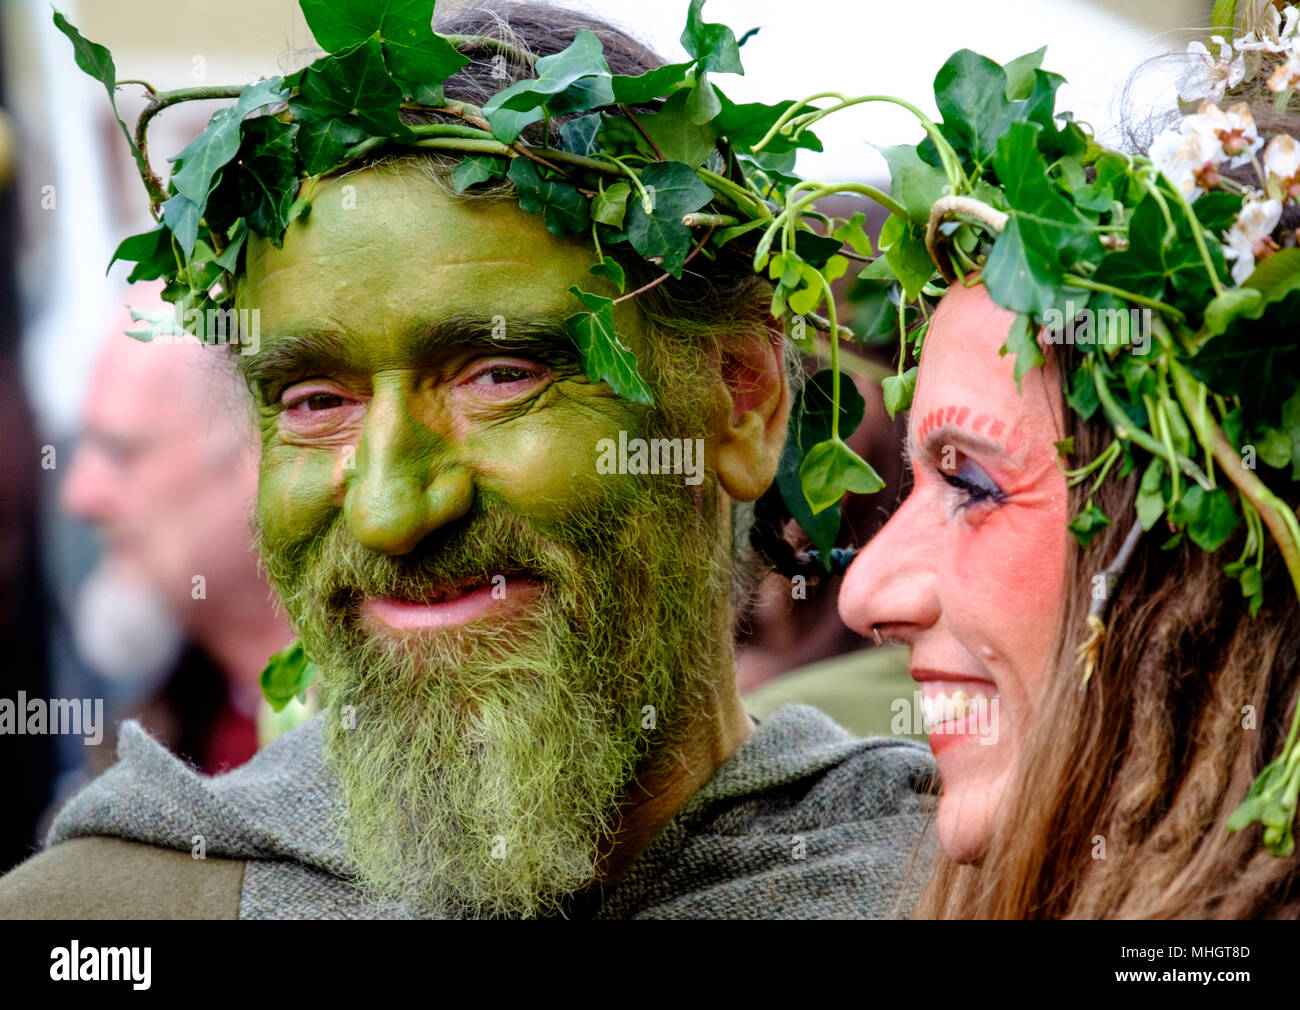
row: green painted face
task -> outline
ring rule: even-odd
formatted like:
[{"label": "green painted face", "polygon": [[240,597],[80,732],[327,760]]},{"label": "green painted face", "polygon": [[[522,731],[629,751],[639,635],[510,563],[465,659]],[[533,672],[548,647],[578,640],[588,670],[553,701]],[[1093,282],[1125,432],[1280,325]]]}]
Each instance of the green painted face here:
[{"label": "green painted face", "polygon": [[[710,702],[732,667],[727,602],[729,542],[719,507],[725,498],[696,441],[692,462],[700,479],[600,465],[624,439],[656,442],[700,433],[697,407],[648,410],[587,381],[563,328],[572,283],[592,284],[586,248],[557,240],[511,202],[452,201],[419,175],[368,170],[322,184],[307,223],[291,228],[280,250],[263,241],[252,245],[238,307],[260,310],[260,350],[243,362],[258,401],[263,447],[258,504],[259,550],[307,653],[321,667],[325,752],[343,798],[340,829],[356,877],[377,896],[432,915],[542,915],[596,879],[632,779],[650,764],[670,762],[710,718]],[[632,312],[615,320],[642,361],[647,337]],[[691,367],[674,362],[676,401],[694,402]]]},{"label": "green painted face", "polygon": [[[587,274],[594,255],[584,244],[557,240],[511,201],[453,201],[415,171],[367,170],[320,183],[309,219],[291,228],[281,249],[264,240],[250,243],[237,306],[260,311],[261,350],[247,362],[259,412],[263,453],[257,511],[265,535],[292,542],[317,535],[339,508],[352,532],[366,548],[403,554],[432,531],[465,515],[477,492],[492,492],[514,511],[543,526],[563,521],[565,511],[596,498],[629,493],[625,483],[596,472],[597,442],[641,429],[645,412],[586,379],[562,323],[577,307],[567,288],[603,283]],[[627,306],[616,319],[622,337],[642,358],[643,332],[638,315]]]}]

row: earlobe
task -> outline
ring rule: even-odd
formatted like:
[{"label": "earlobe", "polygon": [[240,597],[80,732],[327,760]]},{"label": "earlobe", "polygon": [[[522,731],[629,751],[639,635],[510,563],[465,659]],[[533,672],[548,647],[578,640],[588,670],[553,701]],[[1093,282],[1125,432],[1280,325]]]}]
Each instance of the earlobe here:
[{"label": "earlobe", "polygon": [[784,360],[784,342],[772,331],[730,341],[722,350],[721,373],[727,396],[723,399],[726,405],[715,423],[716,470],[721,487],[735,501],[755,501],[774,481],[786,436],[791,400]]}]

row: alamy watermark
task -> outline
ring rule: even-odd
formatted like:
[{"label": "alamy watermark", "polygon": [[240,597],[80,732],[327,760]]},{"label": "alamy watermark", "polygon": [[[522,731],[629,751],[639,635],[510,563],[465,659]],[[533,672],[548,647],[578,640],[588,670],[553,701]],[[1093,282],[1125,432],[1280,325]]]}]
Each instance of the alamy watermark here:
[{"label": "alamy watermark", "polygon": [[86,746],[99,745],[104,737],[103,698],[58,699],[28,698],[24,691],[18,691],[16,699],[0,698],[0,735],[79,735],[84,737],[83,742]]},{"label": "alamy watermark", "polygon": [[1152,312],[1151,308],[1075,309],[1074,301],[1066,300],[1065,311],[1052,307],[1043,316],[1044,329],[1043,340],[1048,344],[1108,347],[1129,346],[1134,354],[1144,355],[1149,352],[1152,339]]},{"label": "alamy watermark", "polygon": [[617,441],[611,438],[600,439],[596,444],[597,455],[596,470],[598,474],[643,475],[676,474],[684,475],[684,484],[697,486],[703,482],[704,440],[700,438],[692,439],[668,438],[629,438],[626,430],[620,430]]},{"label": "alamy watermark", "polygon": [[889,707],[892,714],[890,728],[893,735],[976,735],[982,745],[995,745],[999,738],[999,699],[976,694],[970,696],[961,688],[950,694],[943,692],[927,697],[919,690],[915,691],[912,698],[895,698]]},{"label": "alamy watermark", "polygon": [[209,308],[205,309],[196,308],[182,309],[179,304],[172,309],[154,311],[131,308],[130,313],[133,322],[143,322],[149,325],[128,329],[126,334],[143,341],[162,344],[188,343],[193,344],[238,345],[242,355],[256,354],[260,349],[260,309]]}]

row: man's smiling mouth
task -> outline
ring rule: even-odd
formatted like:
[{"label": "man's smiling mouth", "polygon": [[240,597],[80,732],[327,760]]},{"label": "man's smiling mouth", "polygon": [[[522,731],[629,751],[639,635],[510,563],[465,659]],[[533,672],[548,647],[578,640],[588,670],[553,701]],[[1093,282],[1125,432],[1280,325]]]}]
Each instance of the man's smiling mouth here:
[{"label": "man's smiling mouth", "polygon": [[416,598],[363,595],[359,607],[362,617],[379,630],[385,632],[457,627],[488,616],[501,616],[533,601],[540,594],[542,585],[539,580],[524,573],[501,574],[469,577],[453,585],[434,588]]}]

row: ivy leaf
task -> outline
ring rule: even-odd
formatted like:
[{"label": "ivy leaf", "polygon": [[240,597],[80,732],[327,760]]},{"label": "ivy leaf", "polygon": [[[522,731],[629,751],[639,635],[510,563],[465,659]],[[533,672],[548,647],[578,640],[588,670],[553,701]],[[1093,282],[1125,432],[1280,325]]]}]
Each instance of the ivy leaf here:
[{"label": "ivy leaf", "polygon": [[871,466],[839,439],[829,439],[815,445],[809,450],[800,467],[799,475],[804,495],[814,515],[838,503],[848,490],[860,494],[871,494],[881,489],[885,484]]},{"label": "ivy leaf", "polygon": [[999,351],[1000,355],[1011,353],[1015,355],[1014,376],[1019,391],[1022,378],[1032,369],[1044,364],[1044,358],[1037,339],[1037,329],[1031,316],[1022,313],[1012,322],[1006,341]]},{"label": "ivy leaf", "polygon": [[615,103],[627,105],[643,104],[655,98],[667,95],[675,91],[685,83],[687,71],[695,65],[694,60],[683,63],[665,65],[638,76],[614,75],[611,80]]},{"label": "ivy leaf", "polygon": [[[484,115],[491,121],[494,113],[502,109],[518,112],[527,112],[539,108],[549,100],[583,79],[593,77],[601,78],[604,86],[599,95],[593,93],[589,96],[593,104],[585,106],[591,108],[613,103],[615,97],[610,82],[611,74],[603,53],[603,46],[598,36],[587,29],[577,33],[573,42],[562,52],[539,59],[536,64],[537,78],[518,81],[490,98],[483,106]],[[571,108],[565,111],[583,111]]]},{"label": "ivy leaf", "polygon": [[918,366],[913,366],[901,375],[889,375],[882,380],[882,393],[885,406],[891,418],[895,418],[898,412],[909,409],[913,400],[918,373]]},{"label": "ivy leaf", "polygon": [[1002,66],[1007,82],[1005,93],[1007,100],[1012,101],[1029,98],[1033,89],[1035,81],[1034,71],[1040,68],[1047,49],[1045,46],[1035,51],[1017,58]]},{"label": "ivy leaf", "polygon": [[297,143],[298,154],[308,174],[317,175],[327,172],[339,162],[347,148],[365,139],[367,131],[355,123],[339,119],[318,119],[300,122]]},{"label": "ivy leaf", "polygon": [[172,231],[162,223],[151,231],[131,236],[123,240],[118,246],[109,262],[107,273],[118,259],[136,263],[128,277],[128,283],[158,279],[175,271],[177,266],[175,255],[172,249]]},{"label": "ivy leaf", "polygon": [[560,128],[561,145],[563,149],[584,156],[589,156],[600,150],[598,136],[604,127],[600,113],[590,113],[565,122]]},{"label": "ivy leaf", "polygon": [[1089,221],[1053,188],[1047,173],[1047,166],[1037,148],[1038,124],[1013,123],[997,144],[994,166],[1007,194],[1009,218],[990,255],[982,277],[994,302],[1015,312],[1044,315],[1057,304],[1065,273],[1077,261],[1101,251]]},{"label": "ivy leaf", "polygon": [[866,218],[864,213],[856,212],[849,220],[836,227],[832,233],[832,237],[844,244],[848,244],[856,253],[862,256],[871,256],[873,251],[871,241],[864,229]]},{"label": "ivy leaf", "polygon": [[390,74],[404,89],[407,96],[423,91],[423,98],[437,97],[424,104],[441,104],[441,83],[470,62],[449,41],[432,30],[435,0],[300,0],[300,6],[314,38],[327,52],[338,53],[377,35],[382,48],[383,60]]},{"label": "ivy leaf", "polygon": [[619,339],[614,328],[611,299],[583,291],[575,285],[569,289],[589,311],[575,314],[565,320],[566,329],[580,351],[587,376],[594,383],[606,380],[617,395],[634,402],[652,405],[653,399],[649,387],[639,373],[635,356]]},{"label": "ivy leaf", "polygon": [[1178,524],[1186,524],[1188,536],[1196,545],[1208,552],[1214,552],[1229,539],[1239,522],[1230,497],[1221,487],[1207,492],[1197,484],[1193,484],[1173,508],[1171,518]]},{"label": "ivy leaf", "polygon": [[678,162],[668,161],[649,165],[641,173],[642,184],[653,194],[653,204],[648,212],[642,200],[631,201],[627,227],[629,240],[638,253],[647,258],[662,257],[662,268],[676,278],[680,278],[685,257],[692,244],[691,230],[681,222],[684,215],[701,209],[713,199],[713,192],[700,178],[691,166]]},{"label": "ivy leaf", "polygon": [[664,160],[683,163],[693,168],[701,166],[715,150],[717,135],[711,125],[696,125],[687,108],[692,92],[679,91],[668,99],[659,112],[639,119],[642,126],[662,152]]},{"label": "ivy leaf", "polygon": [[180,168],[173,174],[171,182],[178,192],[202,209],[216,184],[216,174],[238,154],[241,143],[241,128],[247,115],[257,109],[288,97],[280,78],[271,78],[245,86],[234,106],[217,110],[211,117],[205,130],[169,161],[180,162]]},{"label": "ivy leaf", "polygon": [[297,123],[285,123],[273,117],[259,117],[246,122],[242,133],[251,152],[241,160],[242,170],[239,175],[241,203],[248,226],[263,235],[271,238],[276,246],[280,246],[283,233],[288,224],[289,211],[296,197],[298,186],[297,164],[294,153],[294,139],[299,127]]},{"label": "ivy leaf", "polygon": [[969,155],[976,163],[985,164],[993,157],[998,140],[1015,120],[1019,110],[1017,104],[1007,99],[1008,85],[1007,73],[997,63],[968,49],[963,49],[952,55],[938,72],[934,84],[936,105],[943,117],[941,132],[958,153]]},{"label": "ivy leaf", "polygon": [[227,246],[220,255],[212,261],[222,269],[232,274],[236,272],[238,256],[246,241],[249,230],[247,224],[242,220],[238,220],[235,225]]},{"label": "ivy leaf", "polygon": [[53,23],[70,41],[74,49],[74,60],[83,72],[99,81],[106,89],[115,116],[128,142],[129,148],[141,173],[148,169],[145,159],[134,138],[117,109],[115,92],[116,72],[112,55],[106,47],[85,39],[63,14],[56,10],[53,15]]},{"label": "ivy leaf", "polygon": [[1087,548],[1091,541],[1102,528],[1111,525],[1111,520],[1090,501],[1084,511],[1069,522],[1068,527],[1083,548]]},{"label": "ivy leaf", "polygon": [[616,286],[621,294],[625,289],[625,274],[621,265],[611,257],[606,257],[598,263],[589,268],[589,273],[606,279]]},{"label": "ivy leaf", "polygon": [[402,141],[414,140],[414,135],[400,119],[398,112],[403,96],[401,88],[394,82],[384,63],[381,44],[377,36],[372,37],[337,55],[318,60],[304,71],[299,82],[299,94],[290,100],[289,106],[294,118],[303,123],[320,120],[335,120],[364,131],[365,136],[389,137]]},{"label": "ivy leaf", "polygon": [[1143,530],[1149,531],[1164,514],[1166,509],[1165,483],[1164,479],[1166,464],[1162,458],[1154,457],[1148,465],[1142,477],[1136,499],[1136,512]]},{"label": "ivy leaf", "polygon": [[1089,419],[1100,406],[1100,401],[1092,375],[1088,370],[1080,368],[1075,370],[1071,376],[1067,398],[1068,405],[1085,421]]},{"label": "ivy leaf", "polygon": [[193,254],[198,232],[201,211],[199,205],[183,195],[178,193],[163,203],[161,207],[163,221],[173,234],[187,259]]},{"label": "ivy leaf", "polygon": [[460,159],[452,172],[453,184],[458,192],[462,192],[474,185],[496,178],[504,177],[507,173],[506,163],[501,158],[490,155],[468,155]]},{"label": "ivy leaf", "polygon": [[945,173],[940,169],[926,163],[920,158],[915,145],[901,145],[878,149],[889,165],[890,175],[890,196],[907,210],[909,220],[922,228],[928,224],[931,208],[943,193],[948,181]]},{"label": "ivy leaf", "polygon": [[721,110],[721,103],[718,90],[709,82],[707,73],[701,71],[695,85],[688,93],[685,109],[692,123],[699,124],[706,124],[713,120]]},{"label": "ivy leaf", "polygon": [[316,678],[316,666],[307,658],[300,641],[295,639],[288,647],[272,656],[260,676],[260,683],[263,695],[276,712],[282,711],[294,697],[303,694]]},{"label": "ivy leaf", "polygon": [[618,182],[605,188],[592,198],[590,212],[593,219],[614,228],[622,228],[626,212],[627,203],[631,193],[630,183]]},{"label": "ivy leaf", "polygon": [[[786,101],[773,105],[758,103],[736,104],[715,88],[722,108],[713,122],[719,135],[726,136],[734,149],[744,152],[749,150],[765,136],[780,117],[793,105],[794,101]],[[810,131],[804,130],[796,140],[777,134],[762,151],[765,155],[780,155],[801,148],[817,151],[824,150],[821,141]]]},{"label": "ivy leaf", "polygon": [[[829,570],[829,551],[835,544],[841,521],[841,509],[838,503],[814,515],[803,490],[799,475],[800,466],[811,447],[830,438],[832,405],[832,372],[825,368],[806,382],[791,413],[788,434],[779,465],[777,481],[779,492],[790,514],[810,538]],[[846,437],[857,429],[865,413],[865,400],[847,373],[841,372],[841,393],[839,409],[839,429]]]},{"label": "ivy leaf", "polygon": [[744,74],[737,41],[732,29],[725,25],[705,23],[702,18],[702,9],[706,0],[691,0],[687,18],[687,23],[680,40],[686,51],[698,60],[702,71]]},{"label": "ivy leaf", "polygon": [[586,230],[590,224],[589,202],[574,186],[564,181],[541,177],[535,163],[525,158],[516,158],[510,166],[506,175],[517,186],[521,208],[529,212],[543,214],[546,227],[553,235],[562,236]]},{"label": "ivy leaf", "polygon": [[933,275],[935,268],[924,240],[915,234],[908,222],[891,214],[882,227],[879,241],[886,260],[894,276],[903,287],[904,301],[909,302],[916,300]]}]

